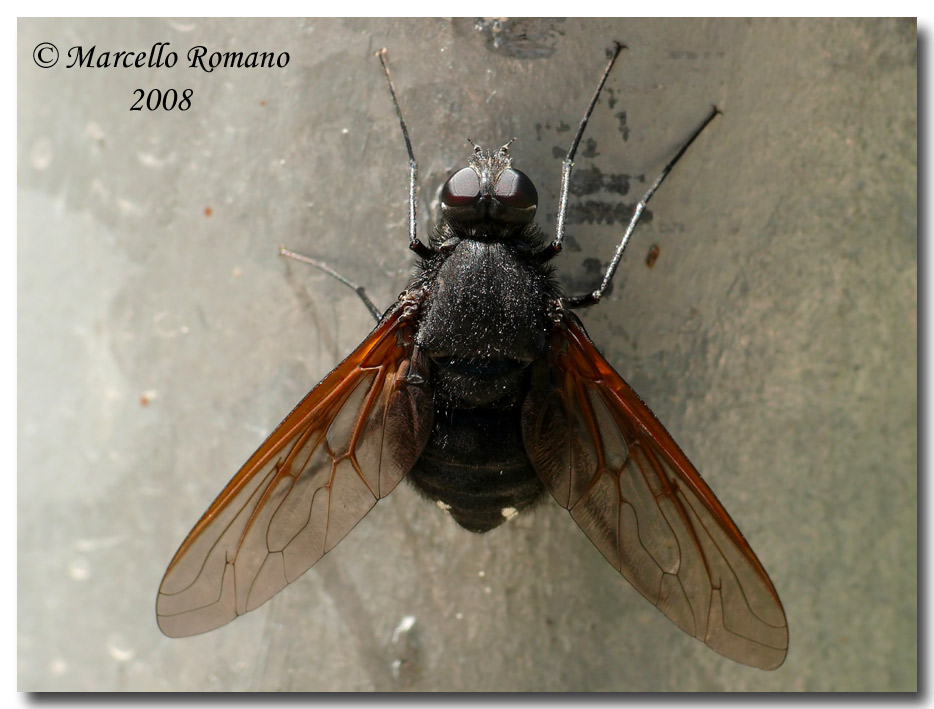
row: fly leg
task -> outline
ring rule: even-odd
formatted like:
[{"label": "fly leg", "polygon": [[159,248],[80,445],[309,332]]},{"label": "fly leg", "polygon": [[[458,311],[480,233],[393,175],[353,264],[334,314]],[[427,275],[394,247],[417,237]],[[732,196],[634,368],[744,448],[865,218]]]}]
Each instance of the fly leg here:
[{"label": "fly leg", "polygon": [[[631,236],[640,220],[646,205],[656,191],[676,164],[695,140],[707,126],[721,112],[715,105],[711,112],[703,122],[693,133],[663,169],[660,174],[636,206],[634,213],[609,265],[603,280],[599,288],[591,293],[563,298],[562,303],[565,307],[574,308],[591,306],[599,301],[608,287],[618,266],[624,250]],[[563,184],[562,191],[566,189]],[[561,195],[566,198],[565,194]]]},{"label": "fly leg", "polygon": [[365,293],[365,289],[333,269],[323,262],[287,249],[284,245],[280,247],[280,255],[287,257],[312,266],[324,272],[354,290],[377,321],[381,319],[381,313]]},{"label": "fly leg", "polygon": [[397,97],[395,89],[390,73],[386,56],[388,50],[384,48],[376,53],[383,67],[388,84],[392,100],[402,131],[409,159],[409,247],[419,256],[425,259],[434,253],[431,248],[422,243],[418,238],[416,232],[416,196],[417,166],[407,128]]},{"label": "fly leg", "polygon": [[558,209],[556,219],[556,233],[555,240],[545,248],[542,254],[543,260],[547,260],[561,251],[564,237],[570,178],[573,166],[573,161],[585,130],[606,81],[620,53],[627,46],[615,41],[609,61],[582,119],[562,167],[562,178]]},{"label": "fly leg", "polygon": [[[432,250],[418,239],[416,233],[416,196],[417,166],[406,124],[399,104],[386,57],[387,51],[384,47],[377,54],[385,73],[394,107],[399,120],[409,159],[409,230],[410,248],[419,256],[424,258],[433,254]],[[333,269],[322,261],[292,251],[280,245],[280,255],[305,263],[319,269],[354,290],[377,321],[381,319],[381,313],[366,294],[364,288]]]}]

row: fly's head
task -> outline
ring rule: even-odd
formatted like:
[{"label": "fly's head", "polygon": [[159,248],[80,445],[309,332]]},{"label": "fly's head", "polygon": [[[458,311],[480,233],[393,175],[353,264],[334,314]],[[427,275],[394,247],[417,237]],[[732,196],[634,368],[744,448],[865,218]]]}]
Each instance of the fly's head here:
[{"label": "fly's head", "polygon": [[511,160],[508,150],[512,141],[495,151],[486,151],[476,144],[467,166],[452,174],[444,184],[441,194],[442,216],[453,223],[466,225],[484,221],[509,226],[521,227],[531,224],[535,215],[538,197],[536,188],[530,178],[522,172],[511,167]]}]

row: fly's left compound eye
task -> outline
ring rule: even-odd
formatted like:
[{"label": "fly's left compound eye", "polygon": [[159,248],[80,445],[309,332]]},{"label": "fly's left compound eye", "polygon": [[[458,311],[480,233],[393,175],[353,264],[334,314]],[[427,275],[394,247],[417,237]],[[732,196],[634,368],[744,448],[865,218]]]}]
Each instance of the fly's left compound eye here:
[{"label": "fly's left compound eye", "polygon": [[441,194],[441,201],[446,207],[456,208],[471,207],[478,199],[480,195],[480,183],[479,178],[475,170],[469,167],[465,167],[453,174],[444,184]]}]

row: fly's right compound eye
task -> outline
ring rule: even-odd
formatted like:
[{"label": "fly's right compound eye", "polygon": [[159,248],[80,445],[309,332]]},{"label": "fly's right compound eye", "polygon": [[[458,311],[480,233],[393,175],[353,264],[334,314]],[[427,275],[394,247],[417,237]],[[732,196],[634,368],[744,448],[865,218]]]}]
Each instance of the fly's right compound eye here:
[{"label": "fly's right compound eye", "polygon": [[526,224],[532,221],[536,212],[538,197],[536,188],[529,177],[520,171],[512,168],[507,168],[500,175],[497,181],[494,194],[498,207],[491,211],[491,216],[496,220],[504,223],[519,224]]},{"label": "fly's right compound eye", "polygon": [[518,210],[526,210],[537,206],[538,197],[536,188],[530,178],[519,170],[509,168],[501,174],[496,184],[495,195],[498,201],[510,208]]}]

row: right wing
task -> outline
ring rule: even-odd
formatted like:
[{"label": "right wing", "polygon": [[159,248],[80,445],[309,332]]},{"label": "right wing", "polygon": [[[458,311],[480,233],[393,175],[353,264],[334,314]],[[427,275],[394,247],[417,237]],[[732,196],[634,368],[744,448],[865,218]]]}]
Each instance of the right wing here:
[{"label": "right wing", "polygon": [[678,626],[726,657],[757,668],[776,669],[785,660],[788,644],[788,626],[783,607],[771,579],[731,518],[679,447],[641,399],[611,367],[593,345],[576,316],[568,312],[554,332],[548,358],[533,373],[533,384],[524,408],[523,435],[531,463],[557,502],[566,509],[608,561],[640,592]]}]

